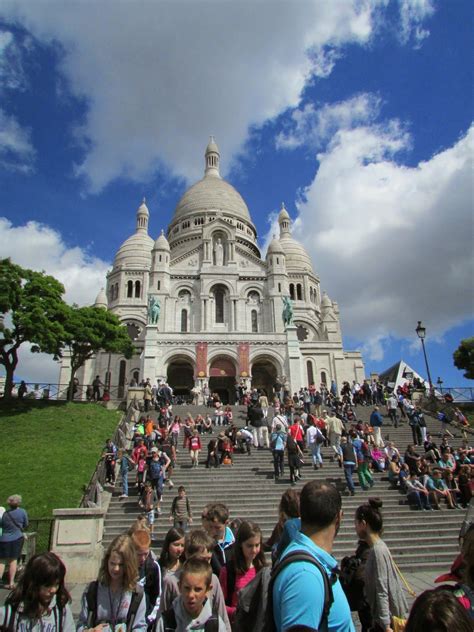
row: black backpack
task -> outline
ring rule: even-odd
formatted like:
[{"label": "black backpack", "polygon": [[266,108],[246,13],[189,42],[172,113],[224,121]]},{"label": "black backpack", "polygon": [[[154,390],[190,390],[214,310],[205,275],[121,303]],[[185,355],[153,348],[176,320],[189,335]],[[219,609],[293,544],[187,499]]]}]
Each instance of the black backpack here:
[{"label": "black backpack", "polygon": [[[10,604],[6,603],[5,606],[4,623],[0,627],[1,632],[15,632],[16,627],[15,627],[15,617],[17,613],[17,608]],[[56,604],[53,609],[53,613],[55,622],[55,632],[62,632],[63,628],[63,623],[64,613],[62,608]]]},{"label": "black backpack", "polygon": [[[175,612],[172,607],[161,614],[161,619],[163,623],[163,628],[164,632],[175,632],[177,627],[177,622]],[[219,628],[219,616],[213,613],[209,619],[205,622],[204,627],[204,632],[218,632]]]},{"label": "black backpack", "polygon": [[276,632],[276,629],[273,612],[273,587],[276,579],[280,572],[290,564],[300,561],[308,562],[316,566],[322,575],[324,586],[324,599],[322,615],[320,623],[318,627],[318,632],[328,632],[328,619],[331,607],[334,601],[332,586],[337,580],[337,576],[339,572],[337,568],[333,570],[329,576],[320,562],[312,555],[306,551],[302,550],[294,550],[283,558],[273,567],[267,593],[265,620],[263,628],[263,632]]},{"label": "black backpack", "polygon": [[[97,624],[97,607],[98,585],[98,581],[96,580],[90,583],[87,589],[86,595],[86,599],[88,611],[87,628],[94,628]],[[131,631],[134,623],[138,608],[143,597],[144,592],[142,586],[137,586],[133,592],[131,601],[127,615],[126,624],[127,632]]]}]

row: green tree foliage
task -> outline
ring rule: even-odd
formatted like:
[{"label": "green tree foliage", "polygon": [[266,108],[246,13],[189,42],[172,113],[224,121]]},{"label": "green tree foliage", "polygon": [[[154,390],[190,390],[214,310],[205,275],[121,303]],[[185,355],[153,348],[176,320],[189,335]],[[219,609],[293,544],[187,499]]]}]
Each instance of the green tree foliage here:
[{"label": "green tree foliage", "polygon": [[18,363],[18,349],[25,342],[32,343],[31,351],[50,353],[57,359],[61,356],[61,346],[65,336],[64,325],[67,318],[69,308],[63,300],[64,286],[53,277],[41,272],[25,269],[4,258],[0,262],[0,364],[4,366],[6,374],[5,389],[5,398],[10,398],[13,385],[14,372]]},{"label": "green tree foliage", "polygon": [[123,354],[126,358],[130,358],[134,352],[134,347],[126,329],[115,315],[101,307],[84,307],[72,306],[70,310],[68,320],[65,326],[66,332],[64,347],[70,352],[71,372],[69,393],[72,397],[74,377],[77,371],[87,360],[101,350],[106,352]]},{"label": "green tree foliage", "polygon": [[454,365],[460,370],[465,370],[464,377],[468,379],[474,379],[474,337],[473,337],[462,340],[457,350],[453,353]]}]

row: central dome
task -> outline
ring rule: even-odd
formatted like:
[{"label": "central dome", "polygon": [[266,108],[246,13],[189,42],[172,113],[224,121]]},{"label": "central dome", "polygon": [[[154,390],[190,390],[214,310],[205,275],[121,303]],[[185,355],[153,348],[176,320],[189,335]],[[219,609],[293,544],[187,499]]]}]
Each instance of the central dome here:
[{"label": "central dome", "polygon": [[248,208],[243,199],[234,187],[219,177],[214,175],[209,174],[188,189],[177,204],[174,215],[173,220],[181,219],[186,215],[196,212],[208,210],[219,210],[227,212],[248,222],[251,221]]}]

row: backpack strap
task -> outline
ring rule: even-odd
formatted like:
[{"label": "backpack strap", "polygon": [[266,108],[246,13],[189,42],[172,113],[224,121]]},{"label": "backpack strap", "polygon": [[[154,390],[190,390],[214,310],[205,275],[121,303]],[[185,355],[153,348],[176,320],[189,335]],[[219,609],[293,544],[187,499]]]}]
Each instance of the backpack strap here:
[{"label": "backpack strap", "polygon": [[267,614],[272,620],[273,624],[272,628],[274,629],[273,610],[273,588],[276,578],[284,568],[295,562],[302,561],[310,563],[317,567],[322,576],[324,587],[324,598],[322,615],[320,623],[318,627],[318,632],[327,632],[329,612],[334,601],[332,586],[337,580],[339,569],[334,569],[329,576],[320,562],[312,555],[306,551],[302,550],[293,550],[277,563],[272,570],[272,574],[268,590],[268,597]]},{"label": "backpack strap", "polygon": [[64,615],[63,608],[57,605],[55,605],[53,609],[53,613],[55,622],[55,631],[58,632],[62,632],[63,626],[63,617]]},{"label": "backpack strap", "polygon": [[161,615],[161,619],[163,623],[163,628],[164,632],[175,632],[177,626],[177,622],[175,612],[172,607],[165,611]]},{"label": "backpack strap", "polygon": [[204,628],[204,632],[218,632],[219,630],[219,616],[216,614],[212,614],[210,618],[205,622]]},{"label": "backpack strap", "polygon": [[87,624],[87,628],[93,628],[96,626],[97,608],[98,582],[97,580],[93,580],[89,585],[87,589],[86,596],[87,607],[88,611]]},{"label": "backpack strap", "polygon": [[139,606],[142,600],[144,592],[142,586],[137,586],[133,592],[131,601],[127,615],[126,626],[128,632],[132,630],[133,626]]},{"label": "backpack strap", "polygon": [[226,565],[227,577],[227,582],[226,597],[225,602],[227,606],[231,606],[233,594],[235,590],[236,580],[236,571],[235,566],[232,559],[229,564]]}]

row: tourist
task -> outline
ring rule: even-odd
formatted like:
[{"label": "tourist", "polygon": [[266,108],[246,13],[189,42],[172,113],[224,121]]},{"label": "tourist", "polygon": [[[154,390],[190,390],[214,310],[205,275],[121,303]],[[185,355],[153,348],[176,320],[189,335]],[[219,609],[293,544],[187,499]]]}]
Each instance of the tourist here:
[{"label": "tourist", "polygon": [[82,596],[80,612],[77,625],[77,632],[82,632],[103,624],[109,625],[111,630],[117,630],[116,626],[122,624],[134,632],[145,632],[147,627],[145,615],[146,607],[146,601],[143,592],[136,591],[136,585],[139,578],[136,549],[129,535],[120,535],[114,539],[107,549],[100,568],[98,580],[93,582],[86,587]]},{"label": "tourist", "polygon": [[266,550],[271,550],[272,562],[275,563],[279,558],[286,547],[294,538],[297,532],[299,532],[301,527],[300,510],[300,492],[289,487],[282,495],[279,505],[279,517],[270,537],[264,545]]},{"label": "tourist", "polygon": [[234,543],[235,539],[234,535],[228,525],[229,519],[229,511],[226,505],[219,503],[211,503],[205,507],[202,513],[202,523],[205,530],[214,539],[214,545],[211,564],[214,572],[218,578],[222,566],[226,565]]},{"label": "tourist", "polygon": [[171,527],[168,531],[165,537],[162,548],[159,560],[163,580],[169,575],[174,575],[180,570],[184,558],[185,534],[181,528],[177,527]]},{"label": "tourist", "polygon": [[367,442],[354,431],[351,435],[352,444],[356,452],[357,460],[357,471],[360,488],[366,490],[373,486],[374,482],[372,474],[369,468],[369,465],[371,461],[371,453]]},{"label": "tourist", "polygon": [[304,551],[316,560],[322,568],[321,569],[309,561],[294,561],[282,569],[269,589],[269,599],[273,608],[274,620],[277,632],[281,632],[292,629],[311,630],[325,629],[322,620],[326,592],[322,572],[328,573],[328,583],[331,583],[334,602],[329,612],[328,623],[329,629],[351,632],[355,630],[348,603],[336,574],[337,563],[331,554],[335,537],[339,530],[342,517],[341,496],[334,486],[318,481],[310,481],[303,487],[300,498],[301,520],[301,531],[297,532],[293,540],[283,553],[282,561],[294,551]]},{"label": "tourist", "polygon": [[151,539],[150,532],[146,529],[142,530],[136,530],[131,534],[131,538],[136,550],[138,569],[138,585],[142,586],[145,594],[146,608],[146,619],[149,626],[153,624],[158,614],[162,583],[162,577],[161,568],[151,551]]},{"label": "tourist", "polygon": [[247,420],[252,429],[254,441],[254,447],[258,448],[269,447],[268,428],[264,418],[262,408],[258,404],[253,406],[249,406],[247,410]]},{"label": "tourist", "polygon": [[284,454],[286,446],[287,436],[285,432],[283,432],[282,427],[280,423],[276,423],[274,432],[272,432],[270,439],[270,444],[273,456],[274,472],[274,478],[277,482],[281,476],[282,478],[284,474]]},{"label": "tourist", "polygon": [[370,425],[372,425],[375,444],[376,447],[380,448],[384,448],[381,431],[383,423],[383,419],[378,406],[375,406],[370,416]]},{"label": "tourist", "polygon": [[149,528],[152,535],[153,535],[155,518],[155,504],[158,500],[154,489],[151,481],[147,480],[144,484],[139,501],[139,505],[145,512]]},{"label": "tourist", "polygon": [[420,510],[432,510],[430,502],[430,493],[429,491],[418,478],[415,473],[410,473],[410,475],[406,481],[406,486],[407,496],[409,504]]},{"label": "tourist", "polygon": [[396,428],[398,427],[398,418],[397,414],[398,402],[396,397],[394,393],[392,392],[388,399],[386,403],[387,411],[388,415],[391,420],[393,426]]},{"label": "tourist", "polygon": [[[184,558],[187,560],[195,559],[203,561],[209,567],[212,557],[214,546],[214,539],[203,530],[195,529],[188,533],[185,539],[185,545]],[[227,632],[231,632],[231,626],[228,618],[225,601],[223,595],[221,586],[217,576],[212,572],[211,578],[209,600],[213,612],[218,613],[221,619],[224,621]],[[160,604],[160,611],[163,612],[169,609],[180,592],[179,585],[179,580],[183,570],[182,567],[174,573],[167,574],[163,583],[163,589]]]},{"label": "tourist", "polygon": [[256,575],[259,570],[266,564],[265,557],[262,547],[262,534],[260,528],[253,522],[243,521],[237,531],[232,558],[227,565],[222,567],[220,572],[219,579],[221,584],[229,619],[232,623],[235,617],[238,596],[238,592],[248,584]]},{"label": "tourist", "polygon": [[324,443],[325,439],[324,435],[321,430],[317,427],[315,418],[310,415],[310,424],[306,432],[306,443],[311,453],[313,468],[316,470],[323,467],[323,459],[321,453],[321,448]]},{"label": "tourist", "polygon": [[[345,431],[344,423],[335,415],[334,411],[331,411],[331,414],[326,417],[325,421],[327,429],[329,441],[332,448],[336,457],[340,456],[339,455],[339,451],[342,433]],[[331,460],[335,460],[333,456]]]},{"label": "tourist", "polygon": [[191,467],[198,467],[199,460],[199,456],[202,446],[200,438],[197,430],[193,430],[192,436],[189,441],[189,452],[191,460]]},{"label": "tourist", "polygon": [[435,589],[426,591],[419,595],[413,604],[407,621],[404,630],[406,632],[434,631],[439,632],[472,632],[473,628],[472,619],[460,603],[451,589],[447,587],[442,587]]},{"label": "tourist", "polygon": [[347,487],[351,496],[355,496],[355,489],[352,477],[357,464],[357,456],[356,451],[351,441],[348,441],[347,437],[342,437],[339,452],[339,458],[343,468]]},{"label": "tourist", "polygon": [[263,417],[266,423],[268,416],[268,412],[269,404],[267,395],[266,391],[262,389],[258,400],[258,404],[261,409],[262,409]]},{"label": "tourist", "polygon": [[15,589],[7,596],[4,606],[0,608],[0,628],[11,632],[42,632],[46,630],[50,632],[75,632],[75,626],[70,605],[70,596],[65,586],[65,578],[66,568],[58,556],[51,552],[47,552],[32,556],[26,566]]},{"label": "tourist", "polygon": [[100,401],[101,399],[100,387],[103,387],[104,385],[101,380],[99,375],[97,375],[93,381],[92,384],[93,393],[92,394],[92,399],[96,401]]},{"label": "tourist", "polygon": [[178,488],[178,495],[173,499],[170,511],[169,521],[174,523],[173,524],[175,528],[179,528],[186,534],[188,527],[193,521],[191,508],[188,496],[187,497],[185,487],[181,485]]},{"label": "tourist", "polygon": [[122,449],[118,451],[118,460],[120,467],[120,472],[122,480],[122,493],[120,499],[128,498],[128,474],[130,470],[134,469],[135,464],[131,457]]},{"label": "tourist", "polygon": [[365,567],[365,591],[372,615],[374,632],[386,632],[391,629],[391,623],[393,615],[405,619],[408,612],[408,608],[399,575],[391,554],[388,548],[381,538],[383,527],[383,520],[381,512],[382,502],[378,499],[369,499],[368,502],[358,507],[355,514],[355,527],[358,538],[366,542],[371,548]]},{"label": "tourist", "polygon": [[8,580],[7,589],[12,590],[15,588],[14,582],[17,569],[17,561],[21,554],[24,540],[24,533],[28,525],[28,516],[25,510],[21,508],[22,496],[15,494],[8,497],[7,502],[9,507],[3,514],[1,518],[0,553],[0,579],[2,579],[6,564],[8,567]]},{"label": "tourist", "polygon": [[168,434],[171,439],[171,441],[175,448],[178,448],[179,434],[182,423],[180,415],[176,415],[173,420],[168,429]]},{"label": "tourist", "polygon": [[219,615],[213,613],[211,601],[207,598],[211,589],[212,571],[208,564],[203,560],[192,558],[185,562],[179,580],[179,596],[174,600],[170,609],[163,611],[161,616],[157,623],[156,632],[165,632],[173,629],[179,631],[194,630],[206,630],[206,624],[213,620],[217,632],[226,632],[226,625]]},{"label": "tourist", "polygon": [[301,479],[301,472],[300,468],[303,463],[303,459],[304,455],[300,447],[297,442],[289,432],[286,436],[286,446],[288,458],[288,463],[290,474],[290,481],[292,485],[296,484],[297,480]]}]

